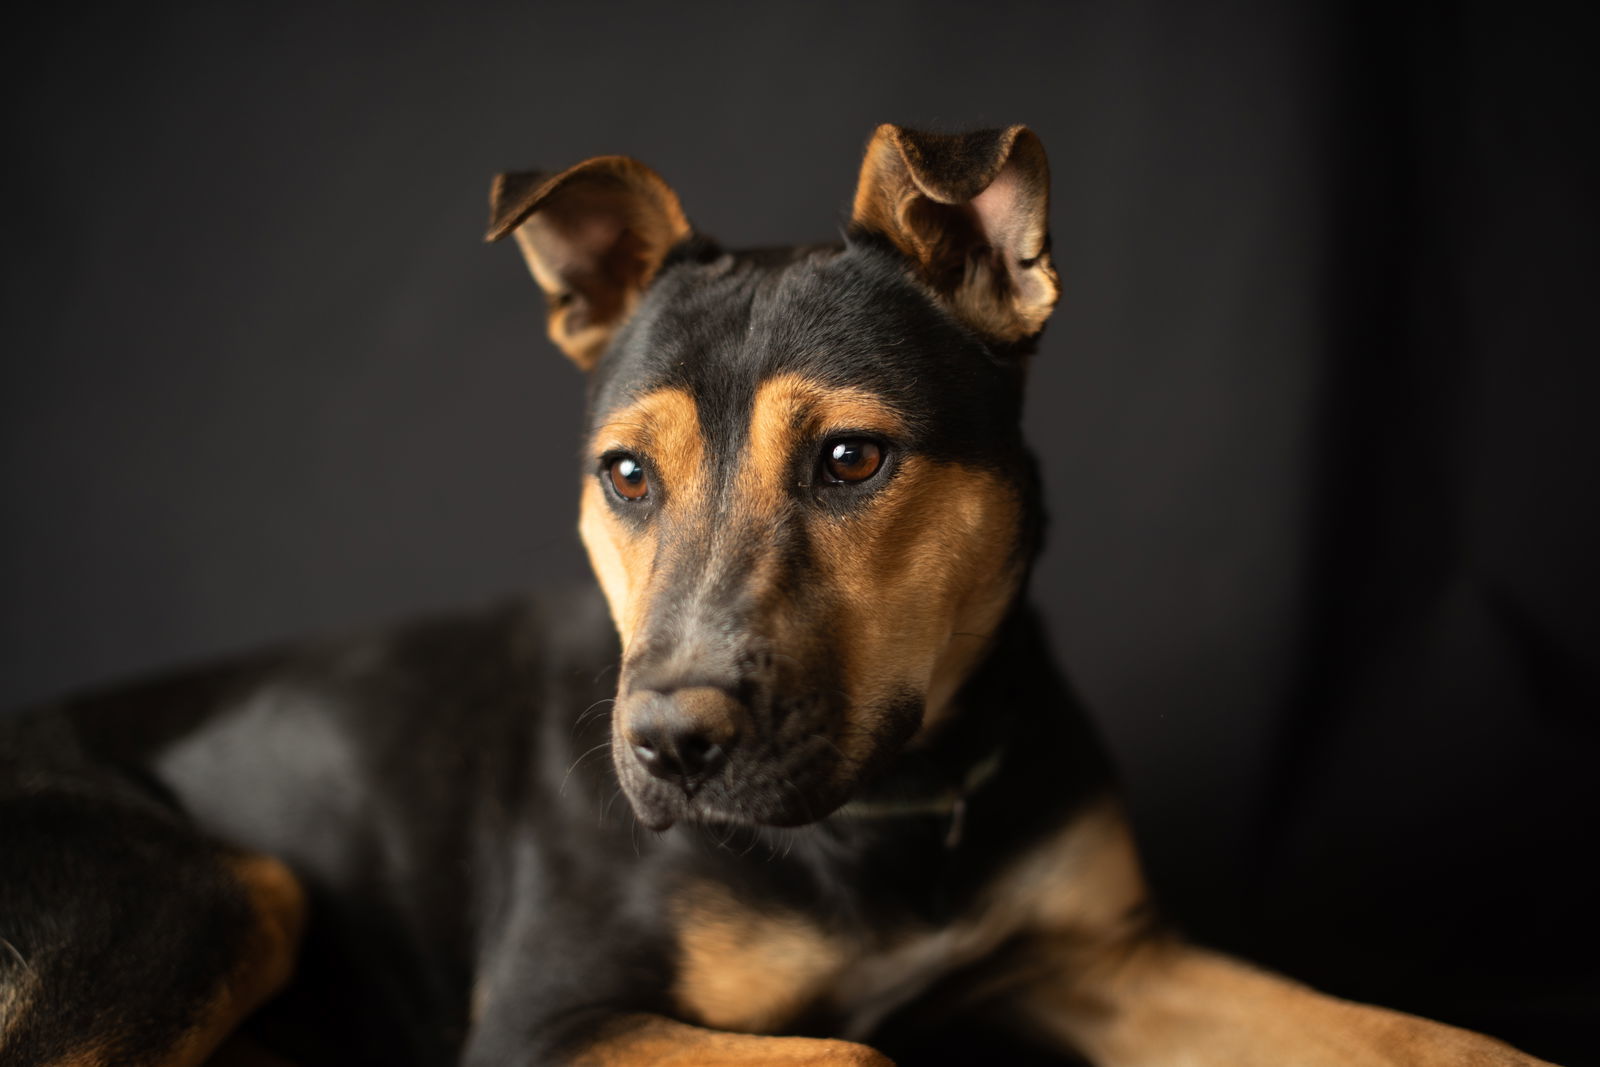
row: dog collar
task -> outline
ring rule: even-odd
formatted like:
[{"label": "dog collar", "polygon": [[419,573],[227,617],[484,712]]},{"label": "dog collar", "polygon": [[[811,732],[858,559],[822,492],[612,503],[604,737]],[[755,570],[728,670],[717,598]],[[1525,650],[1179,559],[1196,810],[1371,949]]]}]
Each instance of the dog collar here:
[{"label": "dog collar", "polygon": [[965,821],[967,800],[993,778],[1001,765],[1003,758],[1003,746],[996,748],[987,756],[969,769],[959,786],[928,796],[872,801],[852,801],[842,806],[834,815],[847,819],[882,819],[920,816],[947,817],[950,821],[945,841],[946,848],[954,849],[960,843]]}]

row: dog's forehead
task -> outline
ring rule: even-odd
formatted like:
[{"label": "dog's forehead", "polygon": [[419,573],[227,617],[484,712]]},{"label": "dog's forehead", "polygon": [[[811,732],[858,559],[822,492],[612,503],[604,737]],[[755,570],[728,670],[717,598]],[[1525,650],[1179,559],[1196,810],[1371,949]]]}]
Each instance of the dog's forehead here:
[{"label": "dog's forehead", "polygon": [[596,424],[642,397],[662,389],[682,390],[694,398],[707,434],[717,425],[735,431],[762,383],[781,376],[798,377],[822,387],[868,394],[942,444],[970,449],[1015,429],[1019,403],[1020,367],[999,357],[942,311],[893,258],[869,249],[846,247],[736,254],[673,266],[656,281],[596,371],[591,415]]}]

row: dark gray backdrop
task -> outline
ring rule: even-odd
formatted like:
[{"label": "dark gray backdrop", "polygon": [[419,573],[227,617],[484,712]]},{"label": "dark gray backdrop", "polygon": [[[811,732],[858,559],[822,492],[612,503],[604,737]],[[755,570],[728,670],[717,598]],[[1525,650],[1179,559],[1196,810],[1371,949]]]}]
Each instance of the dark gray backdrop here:
[{"label": "dark gray backdrop", "polygon": [[282,637],[587,578],[573,528],[581,380],[542,339],[540,301],[514,250],[478,244],[490,174],[621,151],[665,174],[699,226],[734,245],[829,239],[843,218],[864,137],[881,120],[955,127],[1027,121],[1044,137],[1055,169],[1054,235],[1066,294],[1036,364],[1028,420],[1047,473],[1054,534],[1036,583],[1061,651],[1123,763],[1156,881],[1191,930],[1343,991],[1483,1026],[1573,1062],[1600,1062],[1586,1023],[1600,1007],[1599,886],[1583,861],[1594,848],[1600,663],[1595,342],[1596,237],[1587,22],[1579,5],[1511,18],[1491,7],[1247,3],[666,5],[553,3],[411,12],[397,5],[268,8],[168,2],[27,15],[5,40],[9,215],[0,400],[0,707]]}]

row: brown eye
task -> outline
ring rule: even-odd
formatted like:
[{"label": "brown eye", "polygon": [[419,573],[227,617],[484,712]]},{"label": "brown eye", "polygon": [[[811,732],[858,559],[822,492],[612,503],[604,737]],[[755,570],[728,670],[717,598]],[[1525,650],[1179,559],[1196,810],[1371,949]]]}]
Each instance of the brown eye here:
[{"label": "brown eye", "polygon": [[628,455],[621,455],[611,460],[607,466],[607,473],[613,489],[620,498],[629,501],[637,501],[645,498],[649,491],[649,484],[643,467],[636,458]]},{"label": "brown eye", "polygon": [[856,483],[868,479],[880,469],[883,461],[883,450],[877,443],[864,439],[847,439],[828,443],[824,446],[823,467],[822,472],[824,481],[835,483]]}]

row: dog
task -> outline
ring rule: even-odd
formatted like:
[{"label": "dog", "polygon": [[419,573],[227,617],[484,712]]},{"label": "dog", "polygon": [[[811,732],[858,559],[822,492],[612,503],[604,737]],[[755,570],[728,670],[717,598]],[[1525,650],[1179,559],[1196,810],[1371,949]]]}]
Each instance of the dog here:
[{"label": "dog", "polygon": [[0,722],[0,1054],[8,1066],[192,1065],[238,1057],[273,1063],[689,1065],[1089,1062],[1102,1065],[1528,1065],[1542,1063],[1494,1039],[1407,1015],[1339,1000],[1185,942],[1165,929],[1151,902],[1105,751],[1052,657],[1024,591],[1043,525],[1036,467],[1019,429],[1029,357],[1060,293],[1047,230],[1049,169],[1040,138],[1023,126],[948,136],[883,125],[870,137],[842,244],[731,253],[695,230],[664,179],[632,158],[600,156],[558,173],[504,173],[493,182],[489,241],[514,237],[548,303],[549,337],[588,377],[580,531],[604,596],[513,603],[348,639],[313,642],[71,701]]}]

